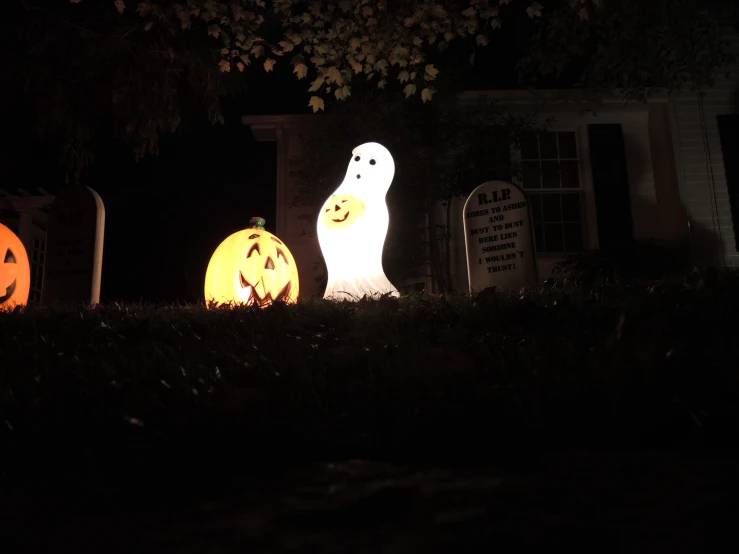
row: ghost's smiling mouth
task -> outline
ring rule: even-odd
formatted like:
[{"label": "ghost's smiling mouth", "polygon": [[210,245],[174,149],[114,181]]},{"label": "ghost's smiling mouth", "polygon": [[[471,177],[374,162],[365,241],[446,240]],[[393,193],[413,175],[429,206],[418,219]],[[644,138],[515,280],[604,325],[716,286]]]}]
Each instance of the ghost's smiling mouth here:
[{"label": "ghost's smiling mouth", "polygon": [[244,302],[249,305],[256,303],[258,306],[268,305],[274,302],[281,301],[287,301],[291,291],[291,282],[288,282],[278,294],[273,298],[271,292],[267,292],[263,297],[257,292],[257,287],[261,282],[262,286],[262,290],[264,290],[264,284],[261,279],[254,285],[248,282],[241,271],[239,271],[240,284],[242,288],[246,293],[246,299]]},{"label": "ghost's smiling mouth", "polygon": [[13,280],[9,286],[7,287],[6,292],[3,296],[0,296],[0,304],[4,303],[12,297],[15,291],[16,285],[17,280]]},{"label": "ghost's smiling mouth", "polygon": [[340,223],[346,221],[350,214],[350,213],[351,212],[347,211],[342,219],[333,219],[332,217],[332,221],[336,223]]}]

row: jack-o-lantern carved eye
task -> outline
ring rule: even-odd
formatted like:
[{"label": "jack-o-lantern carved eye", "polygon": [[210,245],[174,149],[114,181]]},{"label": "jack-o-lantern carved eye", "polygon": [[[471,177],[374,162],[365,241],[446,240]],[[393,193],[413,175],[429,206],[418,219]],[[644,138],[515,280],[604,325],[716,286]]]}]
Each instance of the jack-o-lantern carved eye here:
[{"label": "jack-o-lantern carved eye", "polygon": [[277,257],[278,260],[282,259],[285,264],[289,264],[289,262],[282,249],[276,247]]},{"label": "jack-o-lantern carved eye", "polygon": [[16,263],[16,259],[13,253],[10,249],[7,249],[7,251],[4,258],[4,263]]},{"label": "jack-o-lantern carved eye", "polygon": [[275,237],[271,236],[270,239],[278,244],[282,245],[283,244],[280,240]]},{"label": "jack-o-lantern carved eye", "polygon": [[258,243],[254,243],[249,249],[246,258],[250,258],[255,251],[257,255],[261,254]]}]

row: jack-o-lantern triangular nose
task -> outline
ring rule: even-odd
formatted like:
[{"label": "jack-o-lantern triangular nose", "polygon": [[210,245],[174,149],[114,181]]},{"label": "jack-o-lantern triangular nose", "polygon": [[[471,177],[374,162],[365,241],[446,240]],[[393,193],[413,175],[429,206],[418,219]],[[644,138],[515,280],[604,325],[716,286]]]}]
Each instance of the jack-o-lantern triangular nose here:
[{"label": "jack-o-lantern triangular nose", "polygon": [[334,211],[339,211],[341,208],[339,204],[335,204]]},{"label": "jack-o-lantern triangular nose", "polygon": [[265,264],[265,269],[269,270],[273,270],[276,268],[275,267],[274,263],[271,257],[268,257]]}]

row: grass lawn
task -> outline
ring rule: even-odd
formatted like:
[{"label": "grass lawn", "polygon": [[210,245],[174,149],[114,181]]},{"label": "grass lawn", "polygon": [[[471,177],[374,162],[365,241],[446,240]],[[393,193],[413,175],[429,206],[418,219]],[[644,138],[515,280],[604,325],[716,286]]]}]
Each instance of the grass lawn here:
[{"label": "grass lawn", "polygon": [[438,297],[416,296],[346,304],[312,300],[289,306],[207,310],[201,306],[109,305],[91,309],[27,310],[0,314],[0,468],[6,476],[38,475],[83,477],[126,468],[181,468],[303,461],[353,457],[454,462],[550,447],[613,447],[703,444],[732,447],[739,424],[739,344],[735,329],[739,305],[739,277],[728,273],[713,283],[679,281],[608,285],[586,289],[558,282],[525,294]]}]

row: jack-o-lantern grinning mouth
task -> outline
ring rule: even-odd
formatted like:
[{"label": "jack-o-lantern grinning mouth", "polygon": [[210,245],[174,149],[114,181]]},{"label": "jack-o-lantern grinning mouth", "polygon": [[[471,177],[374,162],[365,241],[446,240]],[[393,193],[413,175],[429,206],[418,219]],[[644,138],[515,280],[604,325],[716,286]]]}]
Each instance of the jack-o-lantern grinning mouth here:
[{"label": "jack-o-lantern grinning mouth", "polygon": [[243,289],[249,289],[249,295],[245,302],[248,304],[255,303],[260,306],[270,303],[276,302],[288,299],[290,295],[292,282],[288,282],[278,294],[273,299],[271,292],[267,292],[264,298],[260,297],[256,290],[256,286],[249,283],[240,270],[239,272],[240,284]]},{"label": "jack-o-lantern grinning mouth", "polygon": [[350,214],[350,213],[351,212],[347,211],[343,218],[339,219],[332,219],[333,222],[340,223],[346,221]]},{"label": "jack-o-lantern grinning mouth", "polygon": [[[17,281],[15,278],[7,287],[4,295],[0,297],[0,304],[7,302],[13,295],[16,288]],[[4,263],[13,264],[17,263],[15,256],[12,251],[8,248],[4,257]]]},{"label": "jack-o-lantern grinning mouth", "polygon": [[17,281],[13,280],[10,285],[6,288],[6,293],[2,296],[0,296],[0,304],[2,304],[9,300],[13,295],[15,291]]}]

